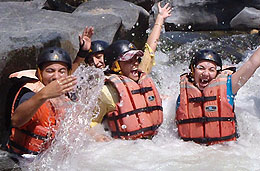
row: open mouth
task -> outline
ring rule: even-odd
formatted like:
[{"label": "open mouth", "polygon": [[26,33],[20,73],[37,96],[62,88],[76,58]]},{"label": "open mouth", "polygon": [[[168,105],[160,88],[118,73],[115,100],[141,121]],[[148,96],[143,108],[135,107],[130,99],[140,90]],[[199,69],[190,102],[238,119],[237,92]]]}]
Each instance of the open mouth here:
[{"label": "open mouth", "polygon": [[101,63],[99,63],[95,65],[97,66],[95,67],[99,68],[103,68],[103,64]]},{"label": "open mouth", "polygon": [[201,87],[205,87],[209,84],[210,80],[208,79],[200,79],[200,85]]},{"label": "open mouth", "polygon": [[138,68],[135,68],[131,70],[131,72],[134,77],[138,77]]}]

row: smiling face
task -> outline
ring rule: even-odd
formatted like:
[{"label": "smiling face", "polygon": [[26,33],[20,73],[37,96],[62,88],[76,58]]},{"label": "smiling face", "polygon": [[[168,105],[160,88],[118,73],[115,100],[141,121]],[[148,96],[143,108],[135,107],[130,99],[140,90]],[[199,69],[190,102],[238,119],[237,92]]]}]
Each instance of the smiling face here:
[{"label": "smiling face", "polygon": [[105,68],[104,58],[104,54],[102,53],[96,53],[90,56],[89,61],[88,60],[89,65],[93,65],[97,68]]},{"label": "smiling face", "polygon": [[137,56],[135,56],[130,59],[131,60],[125,61],[119,61],[119,63],[121,70],[122,74],[127,77],[135,81],[138,81],[139,79],[138,64],[139,66],[140,60],[141,58]]},{"label": "smiling face", "polygon": [[63,78],[67,76],[68,76],[68,72],[67,65],[61,62],[51,62],[44,65],[43,66],[41,72],[42,81],[44,85],[46,85],[55,80],[60,79],[58,78]]},{"label": "smiling face", "polygon": [[217,74],[217,67],[215,63],[210,61],[200,61],[195,68],[194,75],[195,85],[201,90],[203,90],[209,83],[212,79],[216,78]]}]

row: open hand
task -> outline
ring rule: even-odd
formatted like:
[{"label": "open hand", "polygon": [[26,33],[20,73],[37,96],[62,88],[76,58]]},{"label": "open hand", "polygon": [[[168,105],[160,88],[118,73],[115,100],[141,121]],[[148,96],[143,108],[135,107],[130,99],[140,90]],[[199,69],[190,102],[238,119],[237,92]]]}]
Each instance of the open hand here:
[{"label": "open hand", "polygon": [[42,90],[44,94],[46,98],[46,99],[58,97],[62,95],[68,93],[66,92],[72,91],[77,83],[76,77],[71,75],[54,81],[53,81],[42,89],[41,92]]},{"label": "open hand", "polygon": [[79,35],[79,40],[81,48],[81,49],[86,51],[90,49],[91,45],[91,38],[94,33],[94,28],[90,26],[91,27],[86,26],[82,34],[83,35]]},{"label": "open hand", "polygon": [[160,14],[163,18],[164,19],[165,19],[170,16],[171,16],[172,9],[173,8],[169,7],[169,3],[166,3],[164,7],[161,7],[160,2],[159,1],[158,6],[159,16]]}]

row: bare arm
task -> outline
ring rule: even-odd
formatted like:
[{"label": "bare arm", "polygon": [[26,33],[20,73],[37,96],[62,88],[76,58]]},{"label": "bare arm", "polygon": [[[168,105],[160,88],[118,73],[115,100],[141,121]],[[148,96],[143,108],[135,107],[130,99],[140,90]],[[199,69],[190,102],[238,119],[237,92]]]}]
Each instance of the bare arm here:
[{"label": "bare arm", "polygon": [[167,17],[171,16],[171,7],[169,7],[169,3],[168,3],[163,7],[160,6],[160,1],[158,4],[158,9],[159,13],[158,14],[153,28],[152,31],[147,40],[147,44],[150,46],[153,51],[154,52],[155,52],[160,35],[162,26],[163,26],[164,22]]},{"label": "bare arm", "polygon": [[232,93],[235,94],[236,94],[239,89],[249,80],[256,70],[260,65],[260,48],[258,48],[245,64],[243,64],[241,68],[236,72],[232,75]]},{"label": "bare arm", "polygon": [[28,100],[19,105],[15,111],[11,119],[12,125],[14,127],[20,127],[22,126],[30,120],[36,112],[46,100],[60,96],[72,90],[73,88],[76,84],[76,77],[72,76],[67,76],[69,77],[62,78],[58,80],[52,82],[43,88],[37,93]]},{"label": "bare arm", "polygon": [[171,8],[167,6],[170,4],[168,3],[162,8],[161,9],[160,2],[158,4],[158,8],[159,12],[157,16],[156,21],[152,30],[152,31],[147,40],[148,47],[145,48],[144,56],[139,66],[139,69],[148,74],[151,72],[152,67],[154,64],[154,53],[156,49],[160,35],[162,26],[164,24],[164,20],[168,17],[171,16]]},{"label": "bare arm", "polygon": [[[80,46],[82,46],[82,50],[87,51],[90,49],[91,45],[91,38],[94,33],[94,29],[95,28],[91,27],[86,26],[81,36],[80,34],[79,37]],[[75,60],[73,61],[72,68],[72,73],[77,69],[81,62],[82,63],[85,59],[85,57],[76,56]]]}]

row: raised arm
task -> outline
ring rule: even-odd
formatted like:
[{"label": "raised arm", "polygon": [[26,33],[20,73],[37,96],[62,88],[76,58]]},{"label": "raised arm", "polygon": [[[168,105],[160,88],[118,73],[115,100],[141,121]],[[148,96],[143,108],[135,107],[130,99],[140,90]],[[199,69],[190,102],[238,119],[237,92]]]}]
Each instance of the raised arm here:
[{"label": "raised arm", "polygon": [[53,81],[49,84],[43,88],[29,99],[19,105],[15,111],[11,119],[12,125],[14,127],[20,127],[22,126],[29,121],[45,101],[51,98],[57,97],[70,91],[71,91],[76,84],[76,77],[72,76],[67,76],[69,77],[58,79],[60,80]]},{"label": "raised arm", "polygon": [[91,46],[91,38],[94,33],[94,29],[95,28],[91,27],[86,26],[82,34],[83,35],[79,35],[79,41],[80,47],[79,52],[76,57],[74,61],[73,62],[72,69],[72,73],[77,69],[81,62],[83,62]]},{"label": "raised arm", "polygon": [[169,7],[169,3],[168,3],[163,7],[160,6],[160,1],[158,4],[158,9],[159,13],[158,14],[153,28],[152,31],[147,40],[147,44],[150,46],[153,51],[154,52],[155,52],[159,39],[161,31],[162,25],[163,27],[164,22],[167,17],[171,16],[171,7]]},{"label": "raised arm", "polygon": [[152,31],[149,36],[146,43],[146,46],[143,59],[139,66],[139,69],[148,74],[151,72],[152,67],[154,64],[154,53],[156,49],[159,39],[161,31],[162,25],[163,25],[166,18],[170,16],[171,16],[171,7],[169,7],[169,3],[168,3],[163,7],[160,6],[160,1],[158,4],[158,9],[159,13],[158,14],[153,28]]},{"label": "raised arm", "polygon": [[232,90],[233,94],[236,94],[239,89],[249,80],[256,70],[260,65],[260,46],[249,59],[245,64],[243,64],[241,68],[236,72],[232,75]]}]

